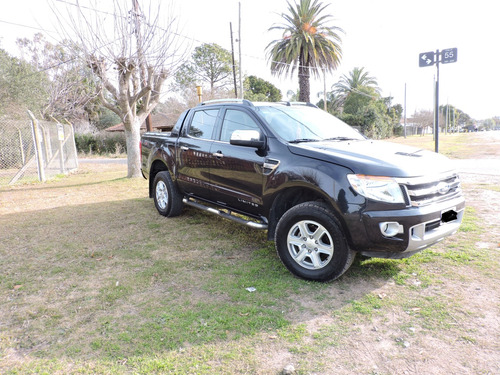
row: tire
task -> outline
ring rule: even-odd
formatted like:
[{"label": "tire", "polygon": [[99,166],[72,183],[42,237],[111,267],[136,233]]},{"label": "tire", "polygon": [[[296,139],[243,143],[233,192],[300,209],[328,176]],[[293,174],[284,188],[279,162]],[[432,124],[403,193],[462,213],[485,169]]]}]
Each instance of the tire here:
[{"label": "tire", "polygon": [[173,182],[168,171],[163,171],[156,174],[153,184],[153,197],[156,208],[161,215],[168,217],[179,216],[183,208],[182,196]]},{"label": "tire", "polygon": [[348,248],[341,225],[327,205],[319,202],[306,202],[293,207],[282,216],[278,223],[275,236],[275,243],[278,255],[285,266],[291,273],[303,279],[324,282],[337,279],[349,269],[355,257],[355,252]]}]

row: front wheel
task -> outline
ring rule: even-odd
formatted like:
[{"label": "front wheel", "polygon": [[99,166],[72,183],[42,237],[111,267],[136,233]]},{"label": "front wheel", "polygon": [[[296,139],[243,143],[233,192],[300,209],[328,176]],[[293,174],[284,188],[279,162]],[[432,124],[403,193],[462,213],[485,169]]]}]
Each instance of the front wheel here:
[{"label": "front wheel", "polygon": [[177,216],[181,213],[183,206],[182,197],[172,180],[168,171],[163,171],[156,174],[153,184],[153,196],[155,205],[159,213],[164,216],[169,217]]},{"label": "front wheel", "polygon": [[278,222],[275,238],[276,249],[281,260],[288,270],[300,278],[317,281],[329,281],[339,278],[351,265],[355,256],[355,252],[349,249],[340,224],[327,205],[319,202],[306,202],[293,207],[286,212]]}]

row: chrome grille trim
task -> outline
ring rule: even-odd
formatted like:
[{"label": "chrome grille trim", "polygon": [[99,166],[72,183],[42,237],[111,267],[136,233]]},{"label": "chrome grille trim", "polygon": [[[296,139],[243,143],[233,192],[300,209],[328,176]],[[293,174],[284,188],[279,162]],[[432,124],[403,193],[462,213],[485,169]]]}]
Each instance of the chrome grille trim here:
[{"label": "chrome grille trim", "polygon": [[452,172],[436,176],[428,177],[418,177],[396,178],[396,181],[401,185],[408,196],[410,205],[419,207],[428,205],[461,196],[462,192],[460,185],[460,179],[457,173]]}]

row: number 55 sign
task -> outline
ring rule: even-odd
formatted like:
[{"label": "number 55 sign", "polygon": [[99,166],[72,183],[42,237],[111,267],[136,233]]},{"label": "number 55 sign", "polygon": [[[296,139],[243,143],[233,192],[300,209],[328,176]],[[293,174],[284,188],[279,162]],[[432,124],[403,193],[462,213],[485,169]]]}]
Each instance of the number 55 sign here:
[{"label": "number 55 sign", "polygon": [[449,63],[453,63],[457,61],[457,48],[449,48],[451,49],[446,49],[441,52],[441,63],[445,64]]},{"label": "number 55 sign", "polygon": [[424,67],[431,66],[435,64],[443,63],[444,64],[453,63],[457,62],[457,48],[452,48],[448,49],[444,49],[440,53],[438,49],[436,52],[425,52],[419,54],[419,67]]},{"label": "number 55 sign", "polygon": [[419,67],[425,67],[429,66],[436,65],[437,69],[437,75],[435,85],[435,118],[434,122],[435,146],[435,153],[439,152],[438,142],[439,134],[439,63],[445,64],[457,62],[457,48],[449,48],[441,51],[437,50],[435,52],[431,52],[433,51],[421,53],[419,55]]}]

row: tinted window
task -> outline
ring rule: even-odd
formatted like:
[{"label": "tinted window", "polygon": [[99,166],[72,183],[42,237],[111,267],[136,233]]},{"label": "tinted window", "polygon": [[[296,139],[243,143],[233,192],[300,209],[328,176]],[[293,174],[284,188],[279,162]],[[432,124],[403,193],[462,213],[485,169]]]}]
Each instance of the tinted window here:
[{"label": "tinted window", "polygon": [[236,130],[259,130],[259,127],[255,121],[246,113],[242,111],[227,109],[222,126],[220,141],[230,142],[231,134]]},{"label": "tinted window", "polygon": [[199,110],[194,113],[188,133],[189,136],[197,138],[211,139],[215,125],[218,113],[218,109],[214,109],[210,110]]}]

